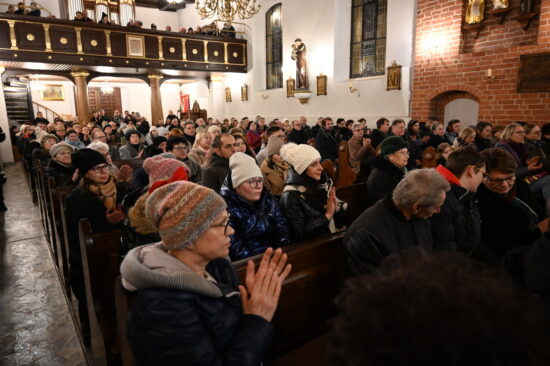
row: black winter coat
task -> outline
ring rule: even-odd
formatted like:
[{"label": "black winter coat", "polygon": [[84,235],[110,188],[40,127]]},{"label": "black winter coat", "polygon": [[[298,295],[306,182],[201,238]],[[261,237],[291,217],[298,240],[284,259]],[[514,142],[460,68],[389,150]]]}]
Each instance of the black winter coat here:
[{"label": "black winter coat", "polygon": [[337,159],[338,155],[338,148],[339,140],[335,135],[334,130],[325,130],[324,128],[320,128],[315,138],[316,142],[316,147],[319,152],[321,156],[321,160],[325,160],[328,159],[332,160]]},{"label": "black winter coat", "polygon": [[287,219],[283,214],[276,199],[269,193],[268,189],[264,187],[260,196],[260,200],[253,205],[237,194],[232,184],[231,175],[228,175],[221,189],[221,196],[225,199],[230,217],[229,224],[236,231],[231,237],[230,257],[233,261],[263,253],[268,247],[277,248],[291,243]]},{"label": "black winter coat", "polygon": [[241,301],[237,291],[238,279],[230,263],[224,259],[219,259],[212,262],[206,267],[206,271],[217,281],[217,285],[223,293],[223,297],[210,297],[195,292],[163,288],[150,288],[138,290],[132,300],[128,322],[128,339],[133,349],[136,365],[151,366],[185,365],[202,366],[259,366],[271,340],[273,329],[271,324],[259,316],[242,314]]},{"label": "black winter coat", "polygon": [[527,289],[532,292],[545,297],[547,300],[550,299],[550,233],[545,233],[533,244],[527,252],[524,259],[524,283]]},{"label": "black winter coat", "polygon": [[371,145],[375,148],[389,135],[382,132],[382,131],[378,129],[374,129],[371,134]]},{"label": "black winter coat", "polygon": [[68,167],[59,163],[52,159],[49,164],[45,169],[46,175],[54,178],[56,186],[60,187],[63,186],[73,185],[72,177],[74,173],[75,169],[72,165]]},{"label": "black winter coat", "polygon": [[227,176],[230,172],[229,164],[229,160],[218,155],[215,152],[212,156],[211,161],[207,168],[202,172],[202,185],[212,189],[218,193],[220,193],[221,187]]},{"label": "black winter coat", "polygon": [[426,148],[428,146],[430,146],[437,150],[438,146],[443,143],[446,143],[451,144],[451,143],[447,137],[448,136],[443,135],[443,136],[432,134],[431,134],[429,139],[426,144]]},{"label": "black winter coat", "polygon": [[354,274],[373,273],[379,268],[384,258],[390,255],[398,253],[414,248],[421,248],[427,250],[432,250],[433,242],[429,220],[407,220],[394,204],[389,194],[360,215],[349,228],[344,238],[344,243],[350,267]]},{"label": "black winter coat", "polygon": [[371,206],[389,193],[391,193],[404,176],[405,172],[397,167],[386,158],[382,156],[378,156],[374,162],[374,168],[367,181],[367,202],[368,206]]},{"label": "black winter coat", "polygon": [[300,144],[307,144],[308,136],[307,132],[304,129],[300,130],[292,129],[290,133],[288,135],[288,141],[293,143]]},{"label": "black winter coat", "polygon": [[492,252],[501,257],[508,251],[521,246],[530,245],[541,236],[541,231],[537,228],[538,218],[537,214],[526,204],[517,198],[507,198],[491,191],[482,184],[478,188],[477,194],[479,202],[479,209],[482,221],[482,238]]},{"label": "black winter coat", "polygon": [[435,249],[444,250],[458,250],[467,254],[471,254],[473,250],[481,245],[481,221],[477,201],[475,194],[456,184],[451,184],[451,190],[447,192],[445,201],[439,213],[435,214],[430,218]]},{"label": "black winter coat", "polygon": [[[328,191],[327,191],[329,179],[324,173],[320,182],[314,182],[311,178],[298,175],[296,171],[291,167],[288,171],[288,176],[286,185],[308,187],[307,191],[303,193],[297,190],[291,190],[283,192],[280,201],[280,206],[288,221],[291,235],[294,243],[307,239],[330,233],[329,222],[325,215]],[[340,227],[346,224],[345,213],[342,209],[341,211],[335,214],[334,219],[336,227]]]},{"label": "black winter coat", "polygon": [[478,151],[480,152],[486,149],[492,148],[493,147],[493,143],[489,139],[485,139],[480,137],[476,134],[475,141],[475,145]]}]

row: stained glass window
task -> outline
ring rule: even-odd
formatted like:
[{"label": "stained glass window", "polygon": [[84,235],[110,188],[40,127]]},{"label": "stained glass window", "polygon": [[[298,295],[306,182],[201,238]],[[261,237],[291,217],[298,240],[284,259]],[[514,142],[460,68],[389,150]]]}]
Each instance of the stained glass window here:
[{"label": "stained glass window", "polygon": [[352,11],[351,48],[350,56],[351,60],[350,67],[350,77],[353,78],[381,75],[385,73],[386,37],[387,17],[387,0],[353,0]]},{"label": "stained glass window", "polygon": [[269,9],[266,14],[266,88],[268,89],[283,88],[282,60],[282,35],[281,12],[281,4],[279,3]]}]

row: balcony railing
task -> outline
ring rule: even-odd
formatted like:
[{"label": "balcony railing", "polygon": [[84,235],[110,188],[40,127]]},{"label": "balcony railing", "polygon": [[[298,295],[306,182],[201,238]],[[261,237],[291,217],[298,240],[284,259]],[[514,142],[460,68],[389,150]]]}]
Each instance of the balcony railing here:
[{"label": "balcony railing", "polygon": [[34,62],[60,64],[121,67],[125,68],[166,69],[199,71],[240,72],[247,72],[247,41],[239,39],[141,29],[119,26],[8,14],[0,14],[0,60],[18,62]]}]

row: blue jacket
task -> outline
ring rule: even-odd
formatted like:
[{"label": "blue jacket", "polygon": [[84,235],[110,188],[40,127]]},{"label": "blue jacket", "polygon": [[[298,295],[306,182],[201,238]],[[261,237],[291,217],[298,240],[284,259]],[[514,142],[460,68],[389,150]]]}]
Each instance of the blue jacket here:
[{"label": "blue jacket", "polygon": [[233,261],[263,253],[269,247],[277,248],[291,243],[287,219],[282,212],[277,201],[271,193],[264,187],[259,201],[253,205],[237,194],[232,185],[231,174],[229,174],[223,184],[220,193],[227,203],[227,209],[230,215],[230,225],[236,232],[231,238],[230,256]]}]

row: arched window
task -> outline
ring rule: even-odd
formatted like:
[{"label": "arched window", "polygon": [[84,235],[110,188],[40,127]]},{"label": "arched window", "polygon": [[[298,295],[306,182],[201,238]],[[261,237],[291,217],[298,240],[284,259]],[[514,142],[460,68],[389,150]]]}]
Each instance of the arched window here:
[{"label": "arched window", "polygon": [[387,0],[353,0],[352,7],[351,53],[350,78],[357,78],[370,76],[383,75],[385,71],[386,39],[387,17]]},{"label": "arched window", "polygon": [[282,65],[282,36],[281,13],[281,4],[279,3],[269,9],[266,14],[266,88],[269,89],[282,88],[283,84]]}]

